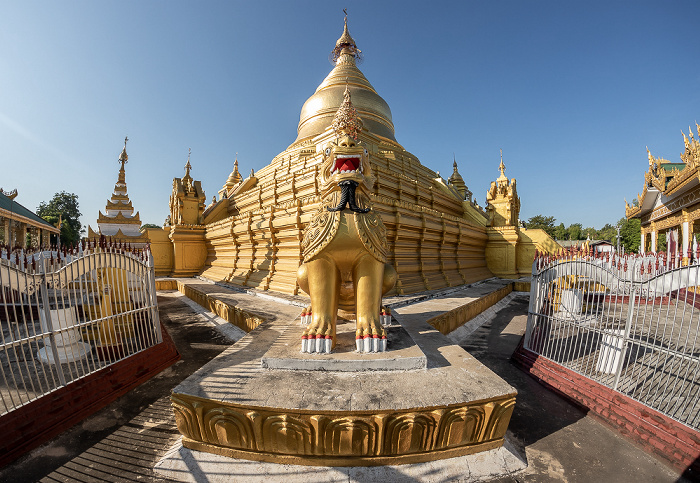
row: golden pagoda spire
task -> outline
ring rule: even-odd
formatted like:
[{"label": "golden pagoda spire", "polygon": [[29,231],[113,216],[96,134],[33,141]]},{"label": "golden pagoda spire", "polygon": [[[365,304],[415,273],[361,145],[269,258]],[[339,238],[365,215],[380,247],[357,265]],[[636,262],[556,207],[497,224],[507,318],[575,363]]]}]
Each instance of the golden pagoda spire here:
[{"label": "golden pagoda spire", "polygon": [[236,153],[236,157],[234,162],[234,166],[233,170],[229,176],[225,185],[225,187],[229,188],[241,182],[242,178],[239,172],[237,156],[238,153]]},{"label": "golden pagoda spire", "polygon": [[362,129],[362,122],[356,110],[352,104],[351,96],[347,82],[343,97],[343,101],[336,113],[331,126],[338,137],[342,132],[352,137],[356,140]]},{"label": "golden pagoda spire", "polygon": [[456,161],[456,157],[453,152],[453,171],[452,175],[448,178],[448,184],[454,187],[460,194],[462,199],[467,199],[471,193],[468,189],[462,177],[458,171],[458,166]]},{"label": "golden pagoda spire", "polygon": [[331,58],[335,63],[341,56],[341,54],[348,54],[354,58],[359,59],[361,56],[361,50],[357,48],[355,41],[349,33],[347,23],[347,9],[342,9],[345,15],[344,22],[344,29],[341,37],[337,40],[334,48],[331,53]]},{"label": "golden pagoda spire", "polygon": [[128,136],[126,136],[124,142],[124,146],[122,151],[118,159],[121,164],[118,180],[119,183],[125,183],[125,169],[124,165],[128,162],[128,156],[126,150],[126,145],[128,141]]},{"label": "golden pagoda spire", "polygon": [[499,169],[501,174],[500,175],[498,179],[498,181],[503,180],[507,181],[507,177],[505,175],[505,170],[506,168],[503,162],[502,149],[500,149],[500,162]]},{"label": "golden pagoda spire", "polygon": [[192,167],[191,168],[190,160],[191,152],[191,148],[189,148],[188,155],[187,164],[186,162],[185,168],[186,172],[185,176],[186,178],[190,178],[190,171]]}]

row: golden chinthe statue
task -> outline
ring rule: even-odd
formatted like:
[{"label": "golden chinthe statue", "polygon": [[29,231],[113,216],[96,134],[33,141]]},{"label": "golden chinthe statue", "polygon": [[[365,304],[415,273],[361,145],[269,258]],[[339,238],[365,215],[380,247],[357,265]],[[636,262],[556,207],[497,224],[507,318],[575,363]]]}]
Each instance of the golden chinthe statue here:
[{"label": "golden chinthe statue", "polygon": [[361,352],[380,352],[386,350],[387,342],[385,331],[380,322],[381,296],[395,286],[396,271],[387,261],[388,246],[385,227],[380,217],[373,211],[370,196],[375,181],[369,160],[369,151],[356,139],[362,128],[362,122],[352,104],[349,90],[346,86],[343,103],[338,110],[332,125],[337,137],[323,150],[323,160],[319,174],[321,205],[304,231],[302,245],[304,262],[296,273],[300,288],[311,296],[312,319],[302,337],[302,352],[330,352],[335,343],[337,313],[338,307],[355,312],[357,321],[356,336],[357,350]]}]

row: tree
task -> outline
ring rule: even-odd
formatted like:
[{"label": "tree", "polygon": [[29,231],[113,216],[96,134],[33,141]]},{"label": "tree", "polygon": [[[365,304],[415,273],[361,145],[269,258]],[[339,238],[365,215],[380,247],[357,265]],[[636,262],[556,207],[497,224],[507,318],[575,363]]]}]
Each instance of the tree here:
[{"label": "tree", "polygon": [[47,203],[42,201],[36,211],[36,214],[53,225],[57,226],[60,218],[62,222],[60,234],[60,238],[61,244],[70,246],[76,244],[79,240],[84,231],[79,220],[81,215],[78,205],[78,195],[63,191],[55,194],[53,198]]},{"label": "tree", "polygon": [[141,227],[141,229],[150,228],[161,228],[161,226],[155,224],[151,224],[149,223],[147,224],[143,224]]},{"label": "tree", "polygon": [[524,224],[525,228],[532,229],[541,229],[545,231],[549,236],[554,237],[555,227],[554,229],[555,218],[551,216],[537,215],[528,219]]},{"label": "tree", "polygon": [[583,240],[583,229],[581,224],[579,223],[575,223],[571,224],[568,228],[569,238],[571,240]]},{"label": "tree", "polygon": [[594,240],[596,239],[597,231],[594,227],[588,227],[583,230],[583,237],[586,239],[591,238],[589,239]]},{"label": "tree", "polygon": [[602,229],[598,230],[596,237],[600,240],[604,240],[612,243],[616,243],[617,232],[616,227],[611,225],[608,222]]},{"label": "tree", "polygon": [[620,227],[620,246],[625,248],[625,252],[630,253],[635,253],[639,251],[641,240],[641,224],[640,219],[636,218],[631,219],[621,218],[618,223]]},{"label": "tree", "polygon": [[564,240],[568,239],[569,234],[568,231],[563,223],[561,223],[555,228],[554,233],[554,238],[557,240]]}]

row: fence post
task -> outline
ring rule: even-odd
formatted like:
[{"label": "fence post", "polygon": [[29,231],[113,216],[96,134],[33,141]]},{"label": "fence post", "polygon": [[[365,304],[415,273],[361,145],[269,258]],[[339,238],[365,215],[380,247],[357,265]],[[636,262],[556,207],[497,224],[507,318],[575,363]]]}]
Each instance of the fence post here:
[{"label": "fence post", "polygon": [[631,274],[631,286],[628,311],[623,337],[623,343],[618,366],[616,372],[613,390],[617,390],[623,368],[624,368],[627,349],[629,342],[629,336],[634,315],[634,308],[636,301],[637,287],[635,281],[636,272],[635,268],[635,261],[632,261],[631,266],[632,267]]},{"label": "fence post", "polygon": [[157,303],[157,296],[155,283],[154,264],[153,255],[149,247],[146,251],[147,279],[147,287],[150,303],[152,306],[152,319],[154,322],[154,327],[156,342],[159,343],[163,342],[162,334],[160,325],[158,308]]},{"label": "fence post", "polygon": [[40,293],[40,300],[45,321],[51,343],[51,350],[56,370],[61,386],[65,386],[66,384],[65,376],[62,369],[60,359],[56,345],[56,341],[51,316],[49,301],[48,288],[47,273],[44,269],[41,274]]},{"label": "fence post", "polygon": [[529,344],[532,333],[534,321],[533,312],[533,308],[538,307],[538,303],[537,296],[539,292],[538,289],[539,276],[537,274],[537,258],[535,258],[532,268],[531,285],[529,301],[528,316],[525,336],[523,342],[523,347],[529,350]]}]

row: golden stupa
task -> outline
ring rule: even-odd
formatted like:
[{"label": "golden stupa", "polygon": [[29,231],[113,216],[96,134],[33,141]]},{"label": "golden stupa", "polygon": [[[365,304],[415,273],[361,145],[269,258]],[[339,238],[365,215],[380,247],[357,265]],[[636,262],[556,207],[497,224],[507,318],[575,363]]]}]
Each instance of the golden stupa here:
[{"label": "golden stupa", "polygon": [[88,226],[88,239],[99,239],[102,235],[115,243],[129,244],[132,248],[144,248],[148,243],[148,238],[146,234],[141,232],[141,220],[138,212],[134,213],[134,209],[127,192],[125,165],[128,161],[128,156],[126,150],[126,144],[129,138],[125,138],[123,149],[118,159],[120,167],[112,196],[107,202],[104,215],[100,210],[97,221],[98,230],[94,231],[91,226]]},{"label": "golden stupa", "polygon": [[[489,215],[474,201],[454,162],[454,174],[446,181],[436,172],[426,167],[396,140],[390,108],[358,68],[356,60],[361,53],[348,30],[346,16],[344,30],[331,53],[336,65],[302,107],[296,140],[261,170],[244,178],[239,174],[237,159],[233,171],[221,188],[217,202],[205,207],[203,200],[188,200],[173,190],[171,205],[179,199],[182,206],[192,203],[192,210],[202,212],[202,222],[176,223],[176,213],[171,213],[168,238],[174,257],[162,256],[162,260],[174,260],[171,266],[156,266],[157,273],[184,276],[201,275],[209,279],[259,289],[298,294],[297,270],[302,260],[302,233],[321,203],[318,176],[324,149],[337,136],[331,125],[348,89],[363,126],[357,140],[369,151],[370,165],[376,179],[370,200],[386,227],[389,246],[388,260],[397,272],[397,281],[392,293],[405,294],[467,284],[497,275],[517,277],[530,272],[536,242],[526,239],[528,256],[510,257],[507,270],[489,270],[486,251],[487,243],[515,252],[519,240],[518,213],[512,213],[514,237],[489,232]],[[513,205],[507,200],[491,199],[492,204],[503,202],[505,209]],[[495,258],[503,250],[490,250]]]}]

